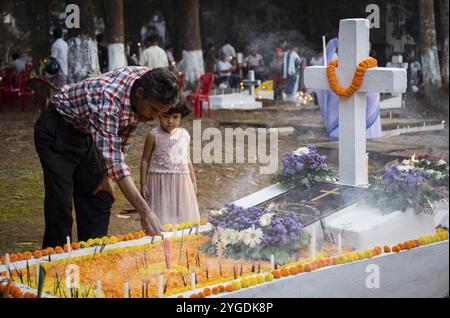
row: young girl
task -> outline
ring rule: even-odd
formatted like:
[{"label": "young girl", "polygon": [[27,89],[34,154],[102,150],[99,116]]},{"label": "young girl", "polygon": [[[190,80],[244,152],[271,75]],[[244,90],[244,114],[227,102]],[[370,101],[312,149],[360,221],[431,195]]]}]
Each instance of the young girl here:
[{"label": "young girl", "polygon": [[197,191],[196,179],[192,163],[190,159],[190,136],[187,130],[179,127],[183,118],[188,115],[189,111],[183,100],[166,113],[160,115],[160,127],[153,129],[147,137],[141,162],[141,193],[158,217],[162,225],[167,224],[175,224],[187,222],[200,221],[200,216],[196,195]]}]

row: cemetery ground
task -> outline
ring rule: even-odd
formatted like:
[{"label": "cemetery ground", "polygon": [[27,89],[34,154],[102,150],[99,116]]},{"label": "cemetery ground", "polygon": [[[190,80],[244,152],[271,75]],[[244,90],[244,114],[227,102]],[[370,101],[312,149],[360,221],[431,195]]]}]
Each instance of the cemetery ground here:
[{"label": "cemetery ground", "polygon": [[[33,126],[40,112],[34,111],[23,113],[5,110],[0,116],[0,250],[7,250],[11,252],[40,248],[44,225],[43,209],[44,191],[42,171],[34,146],[33,135]],[[291,128],[280,132],[278,158],[279,162],[283,155],[294,150],[303,145],[318,145],[320,151],[329,156],[328,162],[331,167],[337,168],[337,143],[328,142],[322,123],[321,116],[317,106],[311,104],[298,106],[292,105],[275,105],[265,102],[264,109],[255,111],[221,110],[214,111],[212,118],[202,118],[202,130],[211,127],[217,127],[223,131],[225,127],[255,127]],[[248,195],[271,184],[273,175],[259,175],[259,164],[208,164],[194,164],[198,186],[198,199],[201,212],[205,214],[208,208],[219,207]],[[414,154],[422,155],[429,154],[441,155],[448,152],[449,132],[447,128],[442,130],[418,132],[404,135],[386,137],[368,142],[367,147],[371,155],[370,174],[380,174],[387,162],[403,157],[409,157]],[[126,212],[132,207],[116,187],[117,200],[113,206],[110,227],[110,234],[121,234],[141,230],[138,215]],[[402,110],[400,115],[384,110],[382,114],[383,126],[389,127],[429,120],[439,122],[447,119],[438,114],[424,114],[412,113]],[[158,126],[158,119],[150,123],[140,125],[127,161],[132,170],[135,182],[139,186],[139,168],[145,136],[152,128]],[[193,117],[191,115],[184,120],[183,125],[192,135]],[[74,239],[76,239],[76,227],[74,222]]]}]

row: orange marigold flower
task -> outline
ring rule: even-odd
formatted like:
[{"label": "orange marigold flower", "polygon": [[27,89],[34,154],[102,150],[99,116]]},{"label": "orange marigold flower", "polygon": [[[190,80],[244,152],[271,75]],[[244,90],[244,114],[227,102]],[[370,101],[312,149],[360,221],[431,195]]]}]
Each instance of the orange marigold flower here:
[{"label": "orange marigold flower", "polygon": [[43,256],[47,256],[48,254],[48,250],[47,249],[43,249],[42,251],[41,249],[41,252]]},{"label": "orange marigold flower", "polygon": [[199,298],[205,298],[206,296],[204,292],[201,292],[198,294]]},{"label": "orange marigold flower", "polygon": [[191,298],[199,298],[197,294],[193,293],[195,294],[192,294],[188,297]]},{"label": "orange marigold flower", "polygon": [[273,275],[275,279],[277,279],[281,278],[282,275],[280,270],[274,270],[273,272],[272,270],[272,275]]},{"label": "orange marigold flower", "polygon": [[281,269],[281,275],[284,277],[286,277],[290,275],[289,270],[285,269],[287,268],[282,268],[284,269]]},{"label": "orange marigold flower", "polygon": [[289,270],[290,275],[297,275],[299,273],[297,267],[290,267]]},{"label": "orange marigold flower", "polygon": [[24,259],[27,260],[31,259],[33,256],[33,254],[32,253],[27,251],[27,252],[22,253]]},{"label": "orange marigold flower", "polygon": [[42,257],[43,255],[41,251],[40,250],[36,250],[34,253],[34,258],[38,259]]},{"label": "orange marigold flower", "polygon": [[56,246],[55,249],[55,253],[60,254],[64,252],[64,249],[62,247],[58,246]]},{"label": "orange marigold flower", "polygon": [[11,254],[10,256],[10,260],[11,262],[15,262],[19,260],[18,259],[17,254]]},{"label": "orange marigold flower", "polygon": [[225,287],[223,285],[219,285],[218,288],[220,293],[226,292],[225,291]]},{"label": "orange marigold flower", "polygon": [[306,272],[310,272],[314,269],[312,269],[312,264],[306,264],[304,267],[304,271]]},{"label": "orange marigold flower", "polygon": [[209,288],[205,288],[203,291],[203,292],[205,295],[206,296],[210,296],[212,293],[211,289]]},{"label": "orange marigold flower", "polygon": [[176,297],[178,298],[184,298],[184,296],[183,295],[179,295],[179,296]]},{"label": "orange marigold flower", "polygon": [[74,250],[79,250],[80,248],[80,244],[75,242],[73,243],[71,243],[71,248]]},{"label": "orange marigold flower", "polygon": [[212,289],[212,293],[215,295],[219,294],[220,290],[219,291],[219,287],[213,287]]},{"label": "orange marigold flower", "polygon": [[54,248],[50,247],[49,247],[46,249],[48,253],[48,255],[52,255],[56,253],[55,252]]},{"label": "orange marigold flower", "polygon": [[392,251],[390,247],[386,245],[387,246],[383,246],[385,247],[383,248],[385,253],[391,253]]},{"label": "orange marigold flower", "polygon": [[297,264],[297,269],[299,273],[305,272],[304,271],[304,265],[303,264],[299,264],[298,266]]}]

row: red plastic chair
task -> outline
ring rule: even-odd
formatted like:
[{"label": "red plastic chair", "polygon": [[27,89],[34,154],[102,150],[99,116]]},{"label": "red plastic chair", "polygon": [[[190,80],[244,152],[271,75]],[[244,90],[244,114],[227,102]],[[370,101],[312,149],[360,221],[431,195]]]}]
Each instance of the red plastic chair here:
[{"label": "red plastic chair", "polygon": [[197,85],[196,91],[194,97],[194,113],[196,118],[201,118],[203,113],[203,101],[206,101],[208,104],[208,116],[211,117],[211,105],[209,97],[213,84],[214,78],[214,73],[206,73],[199,78]]},{"label": "red plastic chair", "polygon": [[178,75],[178,89],[180,94],[182,94],[184,86],[185,74],[181,72]]},{"label": "red plastic chair", "polygon": [[26,111],[26,108],[29,97],[34,96],[34,91],[29,88],[28,82],[31,76],[32,70],[32,65],[28,64],[25,70],[19,73],[17,88],[18,88],[18,91],[13,93],[13,96],[16,96],[20,98],[21,107],[21,111],[24,112]]},{"label": "red plastic chair", "polygon": [[12,103],[11,100],[11,96],[15,89],[13,86],[13,80],[15,72],[14,68],[10,67],[6,67],[2,72],[2,80],[0,84],[0,112],[2,111],[2,107],[4,103],[8,100],[10,107]]}]

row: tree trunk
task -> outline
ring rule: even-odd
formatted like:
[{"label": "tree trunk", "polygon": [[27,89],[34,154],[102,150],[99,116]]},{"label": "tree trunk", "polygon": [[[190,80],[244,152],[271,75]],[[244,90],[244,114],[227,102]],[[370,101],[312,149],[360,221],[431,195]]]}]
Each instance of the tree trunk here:
[{"label": "tree trunk", "polygon": [[438,54],[436,30],[435,24],[434,5],[433,0],[419,0],[420,28],[420,42],[422,62],[424,89],[425,87],[425,93],[428,98],[432,97],[433,93],[438,89],[442,87],[441,73],[440,70]]},{"label": "tree trunk", "polygon": [[97,49],[97,43],[95,39],[94,8],[94,2],[82,0],[72,0],[67,3],[77,4],[80,9],[80,28],[69,29],[69,37],[68,44],[69,48],[68,61],[69,82],[79,82],[91,76],[100,74],[100,70]]},{"label": "tree trunk", "polygon": [[200,27],[200,9],[199,0],[185,0],[182,2],[181,21],[181,30],[183,45],[183,70],[185,74],[185,78],[187,82],[194,86],[199,77],[204,73],[204,67]]},{"label": "tree trunk", "polygon": [[113,70],[117,68],[124,67],[128,64],[126,59],[124,43],[125,39],[124,32],[124,5],[123,0],[109,0],[107,5],[105,6],[106,20],[105,31],[106,35],[106,39],[108,43],[108,52],[109,70]]},{"label": "tree trunk", "polygon": [[440,0],[440,25],[441,35],[440,39],[442,51],[441,62],[441,69],[442,83],[447,89],[449,85],[449,0]]}]

